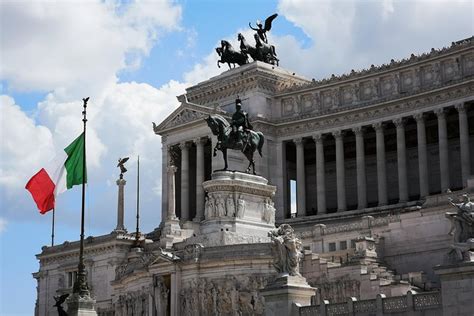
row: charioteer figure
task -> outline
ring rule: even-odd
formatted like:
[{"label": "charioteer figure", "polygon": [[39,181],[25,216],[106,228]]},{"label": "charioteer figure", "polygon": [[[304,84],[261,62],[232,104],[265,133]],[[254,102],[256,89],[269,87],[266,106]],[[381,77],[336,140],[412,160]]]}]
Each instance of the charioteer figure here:
[{"label": "charioteer figure", "polygon": [[236,112],[232,115],[231,128],[232,126],[231,138],[233,139],[236,149],[242,149],[244,146],[244,144],[247,140],[250,130],[253,130],[253,128],[249,121],[248,117],[248,113],[242,110],[242,106],[240,98],[237,98],[235,102],[236,108]]}]

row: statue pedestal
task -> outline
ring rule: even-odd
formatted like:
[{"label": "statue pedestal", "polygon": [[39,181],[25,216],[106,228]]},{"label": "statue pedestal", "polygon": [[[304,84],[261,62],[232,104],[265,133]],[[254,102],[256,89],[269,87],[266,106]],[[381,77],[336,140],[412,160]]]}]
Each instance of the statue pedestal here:
[{"label": "statue pedestal", "polygon": [[302,306],[306,306],[311,305],[311,297],[315,295],[316,289],[307,284],[306,279],[301,276],[294,276],[284,275],[278,277],[275,281],[269,284],[262,290],[259,292],[265,297],[265,316],[282,316],[291,315],[294,313],[293,308],[293,304],[298,304]]},{"label": "statue pedestal", "polygon": [[204,190],[207,194],[205,205],[205,218],[201,223],[199,236],[192,238],[194,243],[201,243],[211,246],[214,241],[219,240],[225,244],[264,242],[269,242],[268,232],[275,227],[275,209],[273,205],[272,198],[276,191],[276,187],[268,184],[267,180],[263,177],[239,172],[223,171],[217,171],[212,174],[212,179],[203,183]]},{"label": "statue pedestal", "polygon": [[164,224],[161,235],[160,242],[160,246],[163,248],[168,249],[172,248],[173,244],[179,242],[180,242],[184,239],[183,237],[182,230],[180,226],[179,220],[177,218],[175,219],[167,219]]},{"label": "statue pedestal", "polygon": [[66,301],[68,306],[67,312],[68,316],[97,316],[97,312],[95,311],[94,306],[96,301],[89,296],[80,297],[78,293],[73,293],[68,297]]},{"label": "statue pedestal", "polygon": [[466,262],[467,261],[454,264],[434,267],[434,272],[440,277],[443,312],[444,316],[472,315],[474,308],[474,261]]}]

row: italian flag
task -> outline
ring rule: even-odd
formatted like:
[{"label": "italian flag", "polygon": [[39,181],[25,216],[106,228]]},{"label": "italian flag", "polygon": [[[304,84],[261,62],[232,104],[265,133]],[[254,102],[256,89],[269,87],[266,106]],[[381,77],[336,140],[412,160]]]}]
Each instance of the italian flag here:
[{"label": "italian flag", "polygon": [[55,207],[55,200],[57,195],[77,185],[87,182],[87,175],[83,180],[83,170],[86,168],[84,160],[84,144],[85,140],[84,132],[71,143],[66,147],[62,153],[57,156],[49,163],[32,177],[28,182],[25,187],[31,194],[41,214],[44,214]]}]

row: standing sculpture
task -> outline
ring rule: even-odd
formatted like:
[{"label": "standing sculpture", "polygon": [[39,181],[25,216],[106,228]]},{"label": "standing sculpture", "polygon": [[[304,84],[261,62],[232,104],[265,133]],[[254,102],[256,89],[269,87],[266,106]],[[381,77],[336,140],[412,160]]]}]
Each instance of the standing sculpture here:
[{"label": "standing sculpture", "polygon": [[227,149],[240,150],[246,157],[249,161],[249,165],[245,172],[250,173],[251,169],[254,175],[256,174],[255,167],[255,162],[253,157],[256,150],[262,157],[262,149],[264,142],[264,138],[263,133],[253,131],[248,119],[248,113],[241,111],[241,100],[237,98],[236,101],[236,111],[232,117],[232,122],[231,124],[223,117],[219,115],[211,115],[205,119],[213,134],[217,136],[218,141],[213,151],[213,156],[216,156],[218,150],[220,150],[223,154],[225,165],[223,170],[228,170]]},{"label": "standing sculpture", "polygon": [[447,212],[446,217],[451,221],[452,227],[449,234],[453,236],[453,243],[451,246],[455,254],[455,258],[460,261],[464,260],[467,261],[474,261],[474,204],[470,199],[468,195],[464,193],[461,203],[454,203],[452,199],[448,198],[449,202],[458,209],[457,212]]},{"label": "standing sculpture", "polygon": [[58,316],[65,316],[69,315],[67,313],[62,306],[62,305],[65,301],[69,295],[70,294],[64,294],[60,296],[53,296],[53,297],[55,301],[55,305],[52,306],[57,308]]},{"label": "standing sculpture", "polygon": [[217,64],[220,69],[220,63],[227,63],[229,68],[235,67],[235,64],[242,65],[249,62],[248,57],[249,56],[255,61],[259,61],[278,66],[279,62],[274,45],[270,45],[266,34],[271,28],[273,20],[279,15],[273,14],[265,20],[264,26],[260,21],[257,21],[257,27],[255,28],[249,23],[250,28],[256,32],[254,36],[255,42],[255,46],[252,46],[246,41],[244,36],[240,32],[238,35],[238,39],[240,42],[240,52],[237,52],[228,41],[224,40],[221,41],[221,47],[217,47],[216,51],[220,58],[217,63]]},{"label": "standing sculpture", "polygon": [[120,158],[118,159],[118,163],[117,167],[120,168],[120,179],[123,179],[123,174],[128,171],[127,170],[124,165],[129,159],[129,157],[124,157],[126,158]]}]

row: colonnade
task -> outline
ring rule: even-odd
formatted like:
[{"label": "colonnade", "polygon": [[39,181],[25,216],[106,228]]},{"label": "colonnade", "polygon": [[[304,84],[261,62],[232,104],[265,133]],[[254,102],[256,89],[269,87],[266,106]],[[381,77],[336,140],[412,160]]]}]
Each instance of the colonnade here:
[{"label": "colonnade", "polygon": [[[327,214],[326,201],[326,183],[323,139],[330,133],[335,139],[336,173],[337,211],[343,211],[347,210],[344,152],[344,130],[337,130],[325,133],[317,133],[310,136],[315,141],[316,155],[316,189],[318,214]],[[407,153],[405,135],[405,125],[407,116],[390,119],[395,126],[396,130],[398,189],[399,203],[408,202]],[[388,203],[387,186],[387,163],[385,145],[384,125],[387,121],[371,123],[376,135],[376,160],[378,205],[383,206]],[[445,108],[439,108],[433,111],[437,116],[439,157],[440,183],[441,192],[445,192],[450,189],[448,134],[447,129]],[[351,128],[355,136],[356,148],[357,196],[357,209],[363,209],[367,207],[367,181],[364,142],[364,129],[367,125],[362,125]],[[427,146],[425,120],[425,114],[421,112],[411,115],[416,121],[417,130],[419,185],[420,198],[426,197],[429,193]],[[306,193],[310,193],[306,187],[306,175],[304,161],[304,138],[292,139],[296,147],[296,194],[297,216],[307,216]],[[467,185],[467,180],[470,174],[469,130],[466,109],[464,104],[458,104],[454,106],[458,113],[459,127],[461,172],[463,188]]]}]

